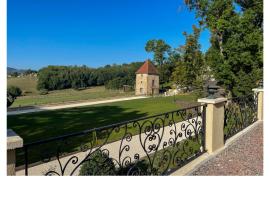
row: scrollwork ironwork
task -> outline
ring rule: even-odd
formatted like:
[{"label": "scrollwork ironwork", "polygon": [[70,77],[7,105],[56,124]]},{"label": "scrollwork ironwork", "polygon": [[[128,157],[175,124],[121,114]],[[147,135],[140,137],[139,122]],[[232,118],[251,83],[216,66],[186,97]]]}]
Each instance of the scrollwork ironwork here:
[{"label": "scrollwork ironwork", "polygon": [[[124,122],[64,136],[36,142],[30,144],[26,144],[26,158],[25,162],[26,166],[26,175],[31,171],[28,166],[35,161],[41,161],[43,164],[34,166],[36,172],[39,166],[40,167],[45,175],[77,175],[81,174],[86,175],[165,175],[182,166],[194,158],[200,155],[204,152],[204,119],[205,105],[201,105],[143,118]],[[55,146],[54,150],[47,154],[39,147],[43,145],[50,146]],[[43,159],[38,160],[37,154],[43,155]],[[81,172],[82,168],[88,168],[84,173]],[[45,174],[44,168],[48,168]],[[36,155],[29,156],[32,153]],[[31,153],[29,149],[33,150]]]},{"label": "scrollwork ironwork", "polygon": [[256,121],[257,119],[257,102],[258,102],[257,98],[258,98],[257,94],[251,94],[245,96],[233,98],[228,99],[224,109],[225,110],[224,125],[224,139],[225,141]]}]

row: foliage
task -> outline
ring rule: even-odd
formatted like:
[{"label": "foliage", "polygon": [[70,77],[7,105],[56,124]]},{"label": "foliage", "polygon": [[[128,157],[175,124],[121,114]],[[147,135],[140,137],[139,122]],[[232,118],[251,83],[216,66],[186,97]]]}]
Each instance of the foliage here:
[{"label": "foliage", "polygon": [[48,90],[46,89],[41,89],[39,92],[40,95],[44,95],[48,94]]},{"label": "foliage", "polygon": [[114,79],[114,85],[113,89],[119,88],[119,82],[132,85],[133,86],[135,82],[135,73],[138,68],[144,63],[140,62],[134,62],[134,63],[118,65],[107,65],[103,67],[95,69],[93,68],[89,68],[86,66],[49,66],[38,71],[38,82],[37,87],[39,90],[44,89],[51,90],[55,90],[71,88],[76,89],[84,88],[92,86],[108,85],[108,82]]},{"label": "foliage", "polygon": [[26,75],[36,74],[37,72],[37,71],[29,69],[27,69],[27,70],[23,72],[23,75],[28,76]]},{"label": "foliage", "polygon": [[[206,54],[206,61],[213,71],[215,77],[220,85],[224,86],[228,92],[234,96],[238,96],[250,93],[251,89],[256,86],[256,82],[263,78],[263,0],[250,0],[246,1],[240,0],[217,0],[213,1],[201,0],[185,0],[185,1],[189,8],[196,11],[196,15],[200,19],[200,23],[211,31],[211,46]],[[240,12],[236,9],[235,5],[239,6],[241,10]]]},{"label": "foliage", "polygon": [[161,83],[163,83],[166,81],[165,74],[168,75],[166,71],[167,71],[168,66],[164,67],[164,63],[170,53],[171,47],[162,40],[161,39],[157,40],[153,39],[155,40],[150,40],[146,43],[145,50],[148,52],[153,52],[154,54],[154,60],[157,65],[161,76],[160,79]]},{"label": "foliage", "polygon": [[79,173],[79,175],[83,176],[100,175],[115,175],[115,170],[116,172],[115,166],[112,159],[105,153],[100,150],[98,150],[92,154],[91,155],[87,161],[83,163]]},{"label": "foliage", "polygon": [[15,98],[21,95],[22,93],[21,89],[19,87],[15,86],[8,86],[7,91],[13,98]]},{"label": "foliage", "polygon": [[17,72],[13,72],[9,74],[10,76],[14,77],[18,77],[20,74]]},{"label": "foliage", "polygon": [[149,163],[145,160],[138,160],[138,161],[131,163],[123,167],[119,168],[118,172],[117,170],[117,175],[148,175],[150,167]]},{"label": "foliage", "polygon": [[233,98],[229,100],[225,107],[225,112],[224,117],[225,115],[224,126],[224,135],[225,139],[226,139],[234,135],[253,123],[257,120],[257,98],[252,94],[250,95],[245,95],[247,96]]},{"label": "foliage", "polygon": [[8,91],[7,93],[7,107],[10,107],[13,103],[15,99]]},{"label": "foliage", "polygon": [[116,168],[112,158],[111,158],[100,150],[99,150],[95,152],[94,152],[87,161],[83,163],[79,173],[79,175],[83,176],[100,175],[121,175],[137,175],[135,174],[142,175],[147,175],[147,172],[150,167],[146,160],[140,160],[134,163],[133,162],[128,164],[127,165],[122,167]]},{"label": "foliage", "polygon": [[145,50],[148,52],[153,52],[154,54],[154,61],[160,66],[162,66],[164,62],[166,55],[164,54],[168,53],[171,47],[167,44],[166,45],[165,41],[158,39],[160,40],[150,40],[146,43]]},{"label": "foliage", "polygon": [[22,92],[20,88],[16,86],[8,86],[7,91],[7,107],[10,107],[12,105],[16,98],[22,94]]},{"label": "foliage", "polygon": [[119,77],[115,78],[107,82],[105,86],[107,90],[108,89],[123,89],[123,85],[132,85],[132,87],[134,83],[131,80],[124,77],[122,78]]},{"label": "foliage", "polygon": [[209,77],[208,75],[209,71],[205,65],[204,56],[200,49],[201,47],[199,41],[200,29],[193,25],[193,33],[188,35],[185,31],[183,34],[186,38],[185,45],[181,46],[178,50],[179,56],[176,62],[176,66],[172,75],[172,78],[175,83],[183,88],[185,87],[189,90],[195,88],[200,97],[202,92],[204,83]]}]

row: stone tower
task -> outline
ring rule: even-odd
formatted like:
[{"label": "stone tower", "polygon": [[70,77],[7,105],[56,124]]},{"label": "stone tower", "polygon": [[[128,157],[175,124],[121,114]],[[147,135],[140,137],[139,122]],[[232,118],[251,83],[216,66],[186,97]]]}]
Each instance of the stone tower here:
[{"label": "stone tower", "polygon": [[135,94],[138,95],[154,95],[159,94],[159,75],[158,71],[154,65],[152,64],[150,60],[148,60],[137,70],[136,75],[136,87]]}]

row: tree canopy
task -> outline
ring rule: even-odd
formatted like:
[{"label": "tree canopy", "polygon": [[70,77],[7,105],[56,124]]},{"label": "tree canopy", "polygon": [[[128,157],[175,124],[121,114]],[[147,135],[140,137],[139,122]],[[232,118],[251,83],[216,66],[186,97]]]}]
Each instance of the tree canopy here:
[{"label": "tree canopy", "polygon": [[159,40],[152,39],[154,40],[150,40],[146,43],[145,50],[148,52],[152,52],[154,55],[154,59],[153,59],[156,65],[157,65],[161,76],[160,79],[161,82],[165,82],[166,80],[165,76],[166,70],[163,66],[165,61],[168,57],[170,53],[171,48],[164,40],[158,39]]},{"label": "tree canopy", "polygon": [[[38,82],[37,86],[39,90],[55,90],[71,88],[75,89],[86,88],[86,87],[104,85],[108,88],[113,89],[118,89],[123,87],[123,85],[129,85],[133,86],[135,82],[135,73],[138,68],[144,63],[140,62],[134,62],[134,63],[118,65],[107,65],[103,67],[97,68],[90,68],[86,66],[50,66],[40,69],[38,73]],[[110,84],[112,80],[114,84]]]},{"label": "tree canopy", "polygon": [[201,51],[201,45],[199,44],[200,28],[197,28],[194,24],[193,26],[193,33],[189,34],[188,35],[185,31],[183,34],[184,35],[186,39],[185,44],[181,46],[177,50],[179,54],[177,62],[175,62],[176,67],[175,68],[174,72],[172,74],[172,79],[176,84],[186,88],[189,90],[189,89],[194,88],[199,90],[202,91],[203,89],[204,82],[207,78],[207,68],[205,65],[204,56],[202,52]]},{"label": "tree canopy", "polygon": [[[212,70],[216,79],[220,85],[224,86],[226,90],[234,96],[244,95],[251,92],[251,89],[256,86],[256,82],[263,77],[263,0],[185,0],[186,5],[192,10],[195,10],[197,18],[199,19],[201,25],[210,30],[211,34],[211,46],[206,53],[206,61]],[[240,11],[237,10],[236,6],[240,7]]]}]

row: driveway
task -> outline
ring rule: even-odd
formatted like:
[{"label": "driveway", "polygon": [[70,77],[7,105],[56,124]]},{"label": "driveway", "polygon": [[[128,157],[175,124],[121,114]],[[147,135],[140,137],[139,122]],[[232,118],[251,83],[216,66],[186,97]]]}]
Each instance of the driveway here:
[{"label": "driveway", "polygon": [[94,105],[109,103],[117,102],[121,101],[125,101],[138,99],[149,98],[145,96],[134,96],[136,97],[131,97],[112,99],[108,100],[96,101],[87,102],[75,103],[59,105],[51,106],[36,106],[33,108],[19,110],[9,111],[8,110],[7,115],[15,115],[29,113],[45,111],[55,110],[67,108],[71,108],[78,107]]}]

